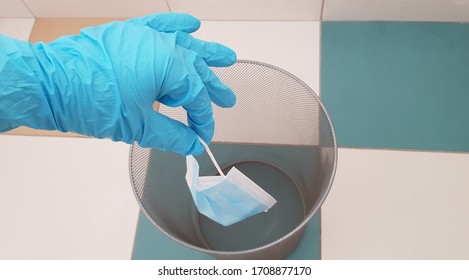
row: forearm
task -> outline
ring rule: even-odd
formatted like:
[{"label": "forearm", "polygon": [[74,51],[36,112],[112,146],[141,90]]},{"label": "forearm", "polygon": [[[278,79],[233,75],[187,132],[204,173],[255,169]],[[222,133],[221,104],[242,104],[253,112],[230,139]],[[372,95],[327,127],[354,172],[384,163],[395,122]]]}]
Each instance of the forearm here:
[{"label": "forearm", "polygon": [[[117,83],[113,79],[112,66],[106,58],[105,51],[95,47],[91,44],[77,36],[64,36],[49,44],[40,43],[34,44],[1,36],[0,41],[0,133],[21,126],[26,126],[38,129],[69,131],[101,138],[109,136],[108,127],[96,127],[92,130],[88,124],[94,122],[101,117],[99,113],[104,112],[107,117],[118,114],[119,103]],[[97,111],[91,106],[84,105],[100,103],[101,111]],[[122,136],[117,134],[116,138],[122,140]]]},{"label": "forearm", "polygon": [[33,47],[30,43],[13,39],[5,36],[0,35],[0,132],[4,132],[20,126],[52,130],[56,128],[54,117],[44,92],[41,82],[40,66],[34,53]]}]

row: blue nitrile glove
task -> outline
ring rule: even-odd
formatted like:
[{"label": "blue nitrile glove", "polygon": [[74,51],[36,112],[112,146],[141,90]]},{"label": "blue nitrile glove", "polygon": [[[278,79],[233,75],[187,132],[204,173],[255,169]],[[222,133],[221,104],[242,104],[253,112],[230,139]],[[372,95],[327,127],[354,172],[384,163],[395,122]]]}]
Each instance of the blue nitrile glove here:
[{"label": "blue nitrile glove", "polygon": [[[16,40],[0,35],[0,133],[21,126],[26,126],[39,129],[66,131],[129,143],[138,142],[140,146],[174,151],[184,155],[201,153],[204,149],[197,138],[197,134],[209,143],[214,133],[211,102],[222,107],[232,107],[235,103],[235,97],[232,91],[217,78],[208,66],[229,66],[235,62],[236,56],[232,50],[220,44],[201,41],[188,34],[198,29],[201,23],[194,17],[184,14],[157,14],[121,22],[115,22],[95,27],[84,28],[78,36],[64,36],[48,44],[41,43],[33,44]],[[152,107],[155,100],[170,106],[182,106],[187,111],[189,127],[154,111]]]}]

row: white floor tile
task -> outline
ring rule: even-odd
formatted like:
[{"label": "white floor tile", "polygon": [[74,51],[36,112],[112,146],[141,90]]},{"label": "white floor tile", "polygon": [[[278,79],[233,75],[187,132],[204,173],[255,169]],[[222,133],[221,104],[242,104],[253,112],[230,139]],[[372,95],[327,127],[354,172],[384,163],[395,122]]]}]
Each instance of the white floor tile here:
[{"label": "white floor tile", "polygon": [[34,24],[35,18],[0,18],[0,34],[8,36],[16,39],[23,40],[27,41],[29,38]]},{"label": "white floor tile", "polygon": [[319,95],[319,84],[320,46],[319,42],[320,34],[320,26],[319,22],[292,22],[287,21],[283,22],[279,21],[266,22],[234,21],[203,21],[200,29],[193,36],[208,41],[215,41],[227,45],[236,51],[239,59],[250,59],[272,64],[285,70],[295,75],[311,87],[315,93]]},{"label": "white floor tile", "polygon": [[340,149],[337,174],[333,187],[322,208],[322,259],[469,259],[469,154],[425,152],[368,150],[352,149]]},{"label": "white floor tile", "polygon": [[0,168],[1,172],[0,187],[0,259],[130,259],[132,250],[139,209],[131,188],[128,173],[128,145],[107,140],[42,137],[0,136]]}]

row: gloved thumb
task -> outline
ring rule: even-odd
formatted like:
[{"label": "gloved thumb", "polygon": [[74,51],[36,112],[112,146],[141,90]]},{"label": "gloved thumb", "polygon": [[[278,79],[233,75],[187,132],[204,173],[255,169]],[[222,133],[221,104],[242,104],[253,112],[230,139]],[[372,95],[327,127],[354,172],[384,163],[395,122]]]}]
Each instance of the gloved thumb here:
[{"label": "gloved thumb", "polygon": [[190,33],[194,32],[200,28],[200,21],[196,18],[188,14],[178,13],[159,13],[157,14],[151,14],[146,16],[129,19],[127,22],[130,22],[138,25],[151,27],[157,31],[170,33],[174,32],[179,31]]},{"label": "gloved thumb", "polygon": [[182,123],[152,110],[147,116],[145,120],[144,132],[141,139],[138,142],[140,147],[147,148],[156,148],[165,151],[169,150],[185,156],[188,155],[198,155],[203,153],[204,148],[198,139],[196,132]]}]

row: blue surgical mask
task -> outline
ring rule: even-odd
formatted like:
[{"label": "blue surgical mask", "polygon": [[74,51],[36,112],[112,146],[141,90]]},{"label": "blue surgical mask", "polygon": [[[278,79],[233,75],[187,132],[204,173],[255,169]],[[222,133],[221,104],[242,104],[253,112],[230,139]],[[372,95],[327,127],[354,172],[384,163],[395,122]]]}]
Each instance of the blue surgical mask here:
[{"label": "blue surgical mask", "polygon": [[220,176],[199,176],[199,165],[196,159],[192,156],[187,156],[186,161],[187,167],[186,180],[196,206],[200,213],[224,226],[228,226],[248,218],[256,214],[267,211],[276,203],[276,200],[240,171],[234,167],[225,176],[216,161],[207,145],[201,140],[208,154],[219,172]]}]

